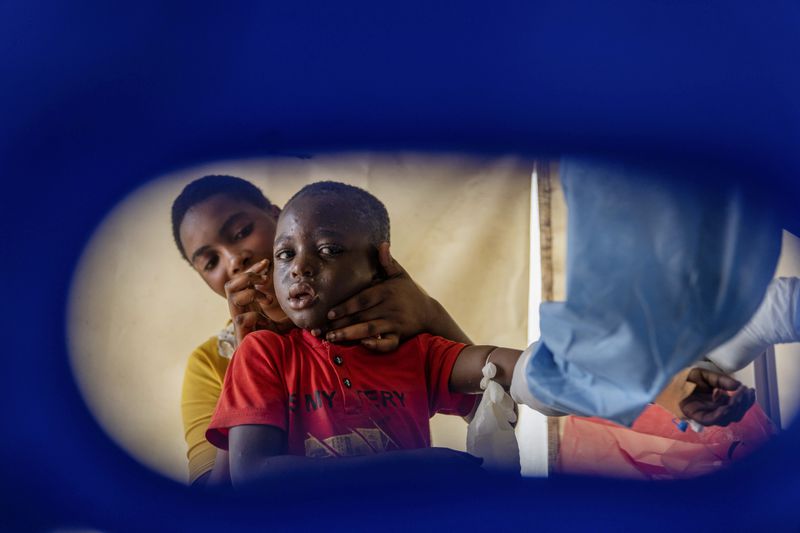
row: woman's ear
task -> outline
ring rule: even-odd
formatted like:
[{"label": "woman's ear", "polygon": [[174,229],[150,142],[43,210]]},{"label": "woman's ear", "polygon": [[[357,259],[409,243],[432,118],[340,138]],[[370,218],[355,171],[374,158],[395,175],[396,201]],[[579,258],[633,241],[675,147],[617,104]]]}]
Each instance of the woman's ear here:
[{"label": "woman's ear", "polygon": [[278,218],[281,212],[281,210],[277,205],[273,204],[271,204],[268,208],[269,215],[271,216],[277,221]]}]

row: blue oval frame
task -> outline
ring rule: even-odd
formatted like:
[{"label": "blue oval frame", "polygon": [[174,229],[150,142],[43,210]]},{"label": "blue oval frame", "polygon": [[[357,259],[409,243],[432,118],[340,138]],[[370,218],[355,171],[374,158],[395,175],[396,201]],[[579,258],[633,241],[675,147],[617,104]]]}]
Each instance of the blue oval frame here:
[{"label": "blue oval frame", "polygon": [[88,413],[71,377],[66,350],[65,312],[72,271],[92,230],[118,200],[149,177],[199,162],[232,157],[346,149],[401,149],[552,154],[576,152],[722,165],[725,178],[756,179],[774,193],[776,208],[789,211],[800,196],[800,78],[798,65],[800,6],[787,1],[764,8],[746,2],[698,1],[546,2],[436,5],[416,0],[392,4],[356,1],[343,5],[311,0],[300,3],[255,2],[235,5],[141,1],[120,5],[94,1],[76,5],[48,0],[40,2],[8,2],[0,6],[2,79],[0,157],[4,171],[3,224],[7,288],[7,382],[2,392],[7,418],[0,441],[1,487],[5,521],[11,529],[38,529],[74,525],[113,530],[248,529],[262,526],[348,528],[420,526],[426,528],[532,525],[547,528],[750,529],[798,527],[800,429],[795,424],[765,450],[728,472],[688,482],[655,484],[575,478],[489,482],[465,487],[454,479],[428,490],[376,485],[350,493],[306,493],[298,486],[262,499],[192,492],[142,468],[111,442]]}]

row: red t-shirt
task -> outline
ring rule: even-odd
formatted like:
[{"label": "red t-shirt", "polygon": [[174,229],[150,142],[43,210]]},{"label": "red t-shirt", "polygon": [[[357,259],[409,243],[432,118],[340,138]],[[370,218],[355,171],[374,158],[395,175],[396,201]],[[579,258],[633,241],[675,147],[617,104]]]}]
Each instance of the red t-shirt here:
[{"label": "red t-shirt", "polygon": [[383,354],[371,352],[359,345],[344,346],[323,341],[303,330],[296,329],[284,336],[267,331],[254,332],[246,337],[233,358],[226,374],[222,394],[206,435],[208,440],[217,447],[227,449],[229,428],[248,424],[276,426],[288,434],[288,454],[318,457],[365,455],[390,450],[430,447],[429,418],[437,412],[464,416],[472,410],[477,396],[450,392],[448,385],[452,367],[465,345],[423,333],[405,342],[394,352]]}]

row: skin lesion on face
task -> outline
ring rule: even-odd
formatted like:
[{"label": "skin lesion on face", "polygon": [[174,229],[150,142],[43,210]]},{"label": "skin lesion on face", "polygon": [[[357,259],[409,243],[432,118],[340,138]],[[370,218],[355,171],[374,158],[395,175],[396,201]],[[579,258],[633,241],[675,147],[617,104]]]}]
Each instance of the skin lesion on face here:
[{"label": "skin lesion on face", "polygon": [[286,314],[296,326],[306,329],[327,330],[327,312],[333,307],[371,285],[378,270],[377,258],[375,246],[370,244],[366,230],[359,227],[343,205],[328,200],[324,202],[315,197],[305,197],[295,200],[282,214],[278,221],[274,253],[274,282],[277,299]]}]

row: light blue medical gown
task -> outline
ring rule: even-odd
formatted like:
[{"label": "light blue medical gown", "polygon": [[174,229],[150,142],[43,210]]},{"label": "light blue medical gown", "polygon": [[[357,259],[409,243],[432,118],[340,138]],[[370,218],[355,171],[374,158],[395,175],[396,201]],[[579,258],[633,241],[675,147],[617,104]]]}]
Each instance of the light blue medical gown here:
[{"label": "light blue medical gown", "polygon": [[724,186],[696,185],[686,181],[686,173],[645,170],[639,167],[582,159],[564,159],[560,171],[568,209],[567,301],[543,303],[540,308],[541,339],[533,345],[533,355],[525,369],[530,392],[543,403],[563,412],[603,417],[629,426],[648,403],[653,400],[674,374],[735,334],[755,312],[774,273],[780,249],[781,232],[775,216],[741,187],[729,183]]}]

